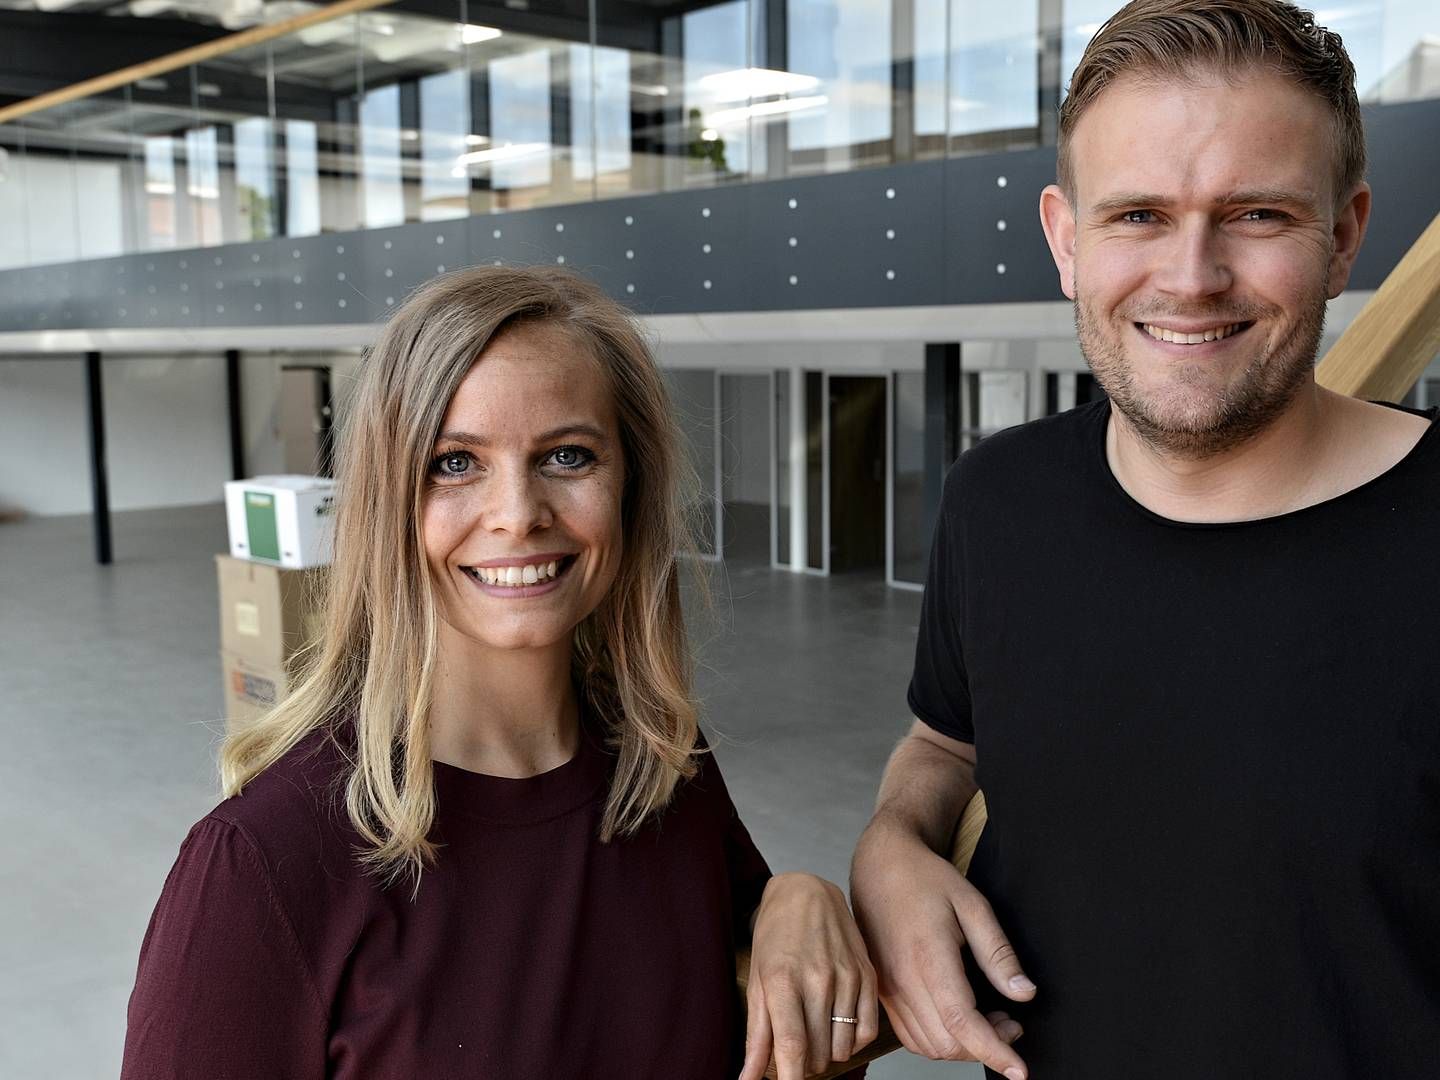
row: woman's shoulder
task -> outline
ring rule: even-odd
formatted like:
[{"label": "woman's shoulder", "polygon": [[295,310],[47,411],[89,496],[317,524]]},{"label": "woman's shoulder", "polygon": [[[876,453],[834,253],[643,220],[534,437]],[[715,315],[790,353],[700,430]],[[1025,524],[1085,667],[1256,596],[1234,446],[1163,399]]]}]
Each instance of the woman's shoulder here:
[{"label": "woman's shoulder", "polygon": [[345,783],[349,768],[348,757],[334,734],[318,730],[309,734],[246,785],[242,791],[219,804],[196,827],[230,834],[235,841],[251,848],[269,874],[291,876],[317,871],[333,875],[353,862],[353,852],[359,840],[348,818],[345,803]]}]

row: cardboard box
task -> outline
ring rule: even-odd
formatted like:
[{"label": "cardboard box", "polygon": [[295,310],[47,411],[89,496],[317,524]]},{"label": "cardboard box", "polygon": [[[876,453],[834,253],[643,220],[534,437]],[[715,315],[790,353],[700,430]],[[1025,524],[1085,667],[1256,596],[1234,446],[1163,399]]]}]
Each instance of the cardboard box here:
[{"label": "cardboard box", "polygon": [[288,475],[272,475],[225,483],[225,496],[231,555],[295,569],[325,565],[331,561],[333,552],[333,481],[323,477]]},{"label": "cardboard box", "polygon": [[283,669],[299,649],[318,636],[323,611],[315,604],[322,570],[291,570],[224,555],[216,555],[219,598],[221,650],[263,669]]},{"label": "cardboard box", "polygon": [[232,733],[247,726],[268,712],[288,695],[293,687],[292,677],[284,667],[268,668],[222,650],[220,654],[224,684],[226,733]]}]

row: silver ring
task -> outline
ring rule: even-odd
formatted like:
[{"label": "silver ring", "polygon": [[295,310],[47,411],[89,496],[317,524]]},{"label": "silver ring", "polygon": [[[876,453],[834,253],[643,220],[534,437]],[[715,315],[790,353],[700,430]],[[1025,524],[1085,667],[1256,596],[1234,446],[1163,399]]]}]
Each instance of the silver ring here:
[{"label": "silver ring", "polygon": [[830,1018],[832,1022],[848,1024],[854,1025],[858,1023],[858,1018],[835,1015]]}]

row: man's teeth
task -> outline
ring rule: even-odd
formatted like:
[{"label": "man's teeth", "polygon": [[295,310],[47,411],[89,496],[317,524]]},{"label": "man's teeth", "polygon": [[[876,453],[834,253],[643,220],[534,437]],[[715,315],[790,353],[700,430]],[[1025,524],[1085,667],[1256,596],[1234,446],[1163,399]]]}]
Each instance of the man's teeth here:
[{"label": "man's teeth", "polygon": [[1243,322],[1220,327],[1208,329],[1201,333],[1184,333],[1148,324],[1143,324],[1144,331],[1154,339],[1181,344],[1198,344],[1222,339],[1235,333],[1243,327]]},{"label": "man's teeth", "polygon": [[513,587],[537,584],[555,578],[558,573],[558,560],[540,564],[529,564],[522,566],[494,567],[475,567],[469,568],[472,575],[485,584]]}]

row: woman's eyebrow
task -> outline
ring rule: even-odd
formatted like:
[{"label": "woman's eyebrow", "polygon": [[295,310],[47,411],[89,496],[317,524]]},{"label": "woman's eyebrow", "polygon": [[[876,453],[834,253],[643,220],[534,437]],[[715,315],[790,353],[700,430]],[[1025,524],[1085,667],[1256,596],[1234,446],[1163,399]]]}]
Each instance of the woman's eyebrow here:
[{"label": "woman's eyebrow", "polygon": [[[578,435],[587,436],[598,441],[604,441],[607,437],[606,431],[591,423],[577,422],[559,426],[538,434],[535,438],[535,442],[548,442],[561,438]],[[488,448],[492,441],[482,435],[464,431],[444,431],[437,436],[436,443],[451,442],[479,448]]]}]

